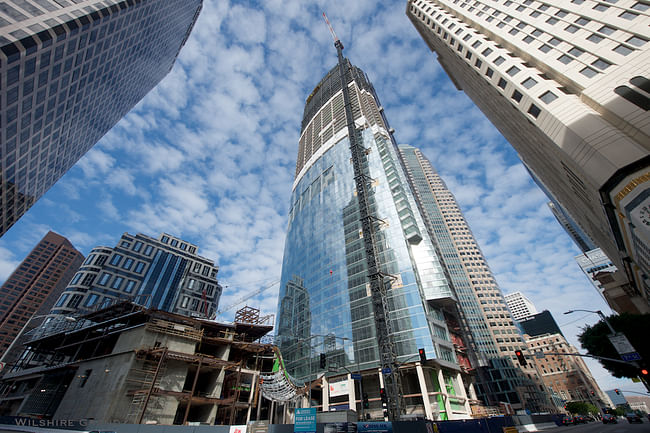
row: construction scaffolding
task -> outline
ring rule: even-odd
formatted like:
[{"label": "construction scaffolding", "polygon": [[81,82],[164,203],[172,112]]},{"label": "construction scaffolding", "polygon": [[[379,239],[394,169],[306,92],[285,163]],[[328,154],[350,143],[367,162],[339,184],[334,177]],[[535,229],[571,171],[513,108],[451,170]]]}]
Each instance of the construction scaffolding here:
[{"label": "construction scaffolding", "polygon": [[[139,306],[117,304],[83,316],[85,326],[68,332],[51,334],[32,341],[28,374],[15,373],[11,383],[2,389],[18,389],[22,383],[32,386],[24,398],[28,400],[41,394],[32,383],[48,383],[47,378],[67,369],[73,374],[64,385],[67,390],[60,400],[47,407],[50,417],[59,409],[62,414],[73,413],[78,418],[93,418],[99,421],[129,423],[185,424],[193,422],[213,424],[245,424],[250,420],[253,408],[260,417],[259,382],[260,371],[269,369],[273,359],[273,347],[259,340],[273,329],[248,306],[236,316],[247,322],[227,324],[183,316]],[[93,388],[105,393],[103,399],[94,398]],[[34,381],[34,372],[40,369],[41,379]],[[111,377],[112,370],[126,372]],[[48,364],[37,366],[36,360],[42,360]],[[79,406],[80,402],[94,402],[86,406]]]},{"label": "construction scaffolding", "polygon": [[[259,329],[239,325],[257,325],[260,321],[259,310],[249,307],[245,307],[237,312],[234,329],[207,329],[203,327],[184,325],[160,319],[153,319],[146,324],[147,331],[199,342],[194,354],[172,350],[168,347],[156,347],[142,348],[136,351],[136,366],[131,370],[127,380],[131,386],[128,393],[132,398],[126,422],[133,423],[142,423],[148,412],[154,412],[160,409],[158,402],[168,397],[178,400],[179,406],[174,421],[179,424],[187,424],[193,407],[202,406],[215,406],[220,422],[226,424],[236,424],[239,410],[246,409],[249,417],[250,411],[257,403],[252,397],[252,388],[257,383],[256,376],[246,383],[242,383],[242,376],[252,374],[241,371],[251,356],[270,351],[269,346],[257,342],[252,338],[258,338]],[[182,390],[168,389],[161,385],[161,380],[165,375],[165,367],[170,362],[181,363],[192,368],[187,369],[185,385]],[[230,346],[230,350],[240,354],[239,359],[229,360],[215,355],[214,349],[225,345]],[[214,377],[220,382],[209,391],[199,392],[199,378]],[[242,393],[247,393],[246,398],[242,402]]]}]

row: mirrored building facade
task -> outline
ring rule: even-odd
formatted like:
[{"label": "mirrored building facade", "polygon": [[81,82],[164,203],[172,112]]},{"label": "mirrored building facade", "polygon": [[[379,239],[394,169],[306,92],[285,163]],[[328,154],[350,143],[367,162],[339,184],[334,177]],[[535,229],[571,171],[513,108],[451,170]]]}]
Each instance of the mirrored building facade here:
[{"label": "mirrored building facade", "polygon": [[[361,224],[345,118],[340,80],[335,67],[323,79],[308,98],[303,119],[295,181],[293,188],[283,265],[277,327],[282,341],[282,352],[288,367],[297,378],[309,377],[309,361],[298,349],[300,341],[310,338],[314,353],[319,353],[335,339],[338,347],[345,347],[345,364],[351,365],[358,361],[363,369],[379,365],[379,359]],[[381,271],[392,278],[387,300],[397,355],[402,360],[416,356],[419,348],[425,348],[427,355],[453,366],[458,364],[442,312],[429,300],[456,302],[417,209],[375,92],[364,72],[349,64],[351,74],[348,82],[355,121],[366,149],[368,173],[372,180],[369,202],[377,218],[377,244]],[[295,321],[287,310],[287,299],[294,298],[298,289],[305,298],[302,302],[310,311],[310,320]],[[300,289],[296,288],[296,280],[302,283]]]},{"label": "mirrored building facade", "polygon": [[198,16],[202,0],[42,0],[36,1],[10,0],[0,5],[0,235],[4,234],[35,202],[170,71]]}]

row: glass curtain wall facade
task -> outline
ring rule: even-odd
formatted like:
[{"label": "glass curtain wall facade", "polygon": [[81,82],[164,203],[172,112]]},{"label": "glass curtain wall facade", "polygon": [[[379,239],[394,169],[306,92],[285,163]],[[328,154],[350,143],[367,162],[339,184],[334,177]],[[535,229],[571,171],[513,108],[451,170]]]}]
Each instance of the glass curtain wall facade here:
[{"label": "glass curtain wall facade", "polygon": [[[279,343],[287,369],[297,380],[313,379],[319,370],[318,355],[326,352],[328,364],[334,361],[340,366],[364,370],[380,366],[379,354],[361,224],[340,78],[336,66],[321,80],[307,100],[302,125],[294,185],[292,193],[279,296],[277,326]],[[459,369],[442,311],[430,301],[455,303],[455,299],[418,211],[376,94],[364,73],[346,61],[350,73],[346,84],[349,89],[354,120],[366,151],[364,166],[372,184],[367,198],[376,221],[376,248],[380,269],[391,280],[386,305],[394,344],[399,362],[418,358],[418,348],[425,348],[427,356],[450,368]]]},{"label": "glass curtain wall facade", "polygon": [[546,410],[551,405],[538,390],[542,380],[532,370],[533,381],[514,365],[514,351],[526,347],[515,325],[502,293],[453,195],[435,169],[418,148],[400,144],[399,150],[426,224],[427,229],[436,246],[458,300],[459,316],[465,332],[465,338],[470,348],[469,355],[476,370],[477,392],[487,405],[495,405],[501,402],[508,402],[516,408],[523,407],[536,412]]},{"label": "glass curtain wall facade", "polygon": [[0,235],[4,234],[35,202],[170,71],[197,18],[202,4],[201,0],[95,0],[42,0],[36,1],[10,0],[0,5]]}]

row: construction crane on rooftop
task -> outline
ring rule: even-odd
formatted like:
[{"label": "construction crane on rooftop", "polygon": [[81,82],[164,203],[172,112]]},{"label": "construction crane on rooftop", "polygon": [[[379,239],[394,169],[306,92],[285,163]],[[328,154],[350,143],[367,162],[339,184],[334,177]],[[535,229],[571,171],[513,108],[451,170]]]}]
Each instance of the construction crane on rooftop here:
[{"label": "construction crane on rooftop", "polygon": [[280,280],[276,280],[270,284],[254,291],[243,296],[236,301],[237,302],[232,303],[225,307],[218,310],[214,315],[212,319],[215,319],[224,313],[228,311],[246,301],[257,296],[262,293],[280,283]]}]

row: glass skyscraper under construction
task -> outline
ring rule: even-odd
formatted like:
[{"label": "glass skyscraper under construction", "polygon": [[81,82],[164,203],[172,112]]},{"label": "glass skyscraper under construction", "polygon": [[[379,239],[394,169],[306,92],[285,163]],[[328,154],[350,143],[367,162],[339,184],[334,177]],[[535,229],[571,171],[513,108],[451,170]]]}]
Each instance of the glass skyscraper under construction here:
[{"label": "glass skyscraper under construction", "polygon": [[[364,229],[358,186],[346,117],[345,103],[338,65],[321,80],[307,100],[304,112],[291,202],[278,305],[278,339],[287,370],[298,380],[308,380],[323,372],[320,353],[328,364],[364,372],[363,392],[375,398],[387,377],[376,374],[377,368],[383,366],[377,318],[378,307],[372,292],[368,255],[372,254],[386,289],[383,301],[386,320],[398,366],[413,362],[422,347],[431,365],[418,364],[418,377],[405,372],[403,386],[426,395],[425,414],[430,418],[450,419],[469,416],[469,399],[465,391],[459,359],[448,324],[455,322],[450,307],[457,301],[448,283],[412,194],[387,122],[373,87],[365,74],[346,60],[344,66],[357,142],[363,147],[362,174],[368,187],[363,192],[373,232]],[[322,409],[336,405],[335,387],[322,397]],[[428,392],[441,391],[437,404],[429,404]],[[365,241],[372,235],[372,249]],[[355,404],[352,390],[350,405]]]}]

